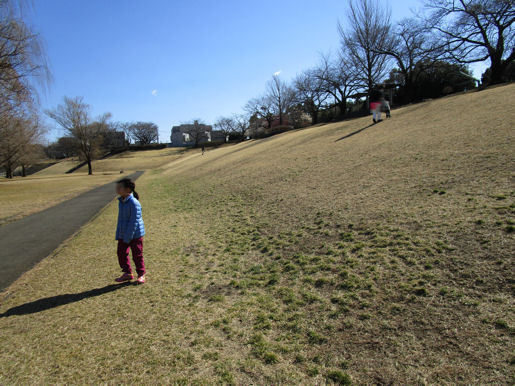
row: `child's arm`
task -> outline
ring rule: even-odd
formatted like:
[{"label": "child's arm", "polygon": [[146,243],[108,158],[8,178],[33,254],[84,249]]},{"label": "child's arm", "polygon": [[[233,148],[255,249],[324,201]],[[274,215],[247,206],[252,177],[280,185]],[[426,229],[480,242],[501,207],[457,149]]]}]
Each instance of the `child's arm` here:
[{"label": "child's arm", "polygon": [[137,218],[138,214],[141,210],[134,202],[130,202],[130,215],[128,223],[123,237],[123,241],[128,244],[133,238],[136,228],[138,224]]}]

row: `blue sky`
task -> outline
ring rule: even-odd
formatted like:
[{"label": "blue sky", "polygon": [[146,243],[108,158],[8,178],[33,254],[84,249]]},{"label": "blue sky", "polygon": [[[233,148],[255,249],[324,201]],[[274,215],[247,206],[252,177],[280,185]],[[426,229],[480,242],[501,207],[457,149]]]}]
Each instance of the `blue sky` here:
[{"label": "blue sky", "polygon": [[[44,40],[54,80],[42,101],[43,108],[52,108],[62,101],[63,96],[83,96],[92,107],[95,114],[111,112],[116,121],[153,121],[159,126],[161,140],[166,142],[172,126],[198,117],[211,124],[219,116],[240,112],[247,100],[262,93],[266,83],[276,71],[287,81],[303,70],[317,64],[320,54],[338,50],[337,20],[345,20],[346,0],[269,0],[251,1],[221,0],[217,1],[197,0],[36,0],[30,16],[34,27]],[[391,0],[390,4],[394,20],[411,15],[409,10],[418,6],[418,0]],[[52,129],[48,137],[52,139],[64,134],[60,130]]]}]

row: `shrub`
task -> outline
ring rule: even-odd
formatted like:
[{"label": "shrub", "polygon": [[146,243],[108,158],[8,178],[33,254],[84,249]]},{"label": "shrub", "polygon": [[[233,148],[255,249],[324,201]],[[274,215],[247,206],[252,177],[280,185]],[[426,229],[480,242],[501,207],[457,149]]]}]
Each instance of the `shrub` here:
[{"label": "shrub", "polygon": [[271,352],[265,352],[262,357],[263,361],[267,364],[274,364],[279,362],[277,355]]},{"label": "shrub", "polygon": [[213,295],[207,300],[210,302],[223,302],[224,300],[224,296],[222,295]]},{"label": "shrub", "polygon": [[314,284],[315,287],[320,288],[324,286],[329,284],[329,280],[325,278],[320,278],[316,280]]},{"label": "shrub", "polygon": [[327,338],[324,336],[314,331],[308,331],[307,335],[308,337],[309,342],[313,344],[322,344],[327,342]]},{"label": "shrub", "polygon": [[497,319],[494,323],[497,328],[504,329],[508,329],[509,327],[507,322],[501,319]]},{"label": "shrub", "polygon": [[414,294],[418,296],[427,296],[428,294],[426,288],[420,287],[421,288],[417,288],[414,290]]},{"label": "shrub", "polygon": [[351,379],[349,375],[339,370],[332,370],[334,371],[329,371],[326,376],[328,379],[335,383],[342,385],[351,385],[352,383]]}]

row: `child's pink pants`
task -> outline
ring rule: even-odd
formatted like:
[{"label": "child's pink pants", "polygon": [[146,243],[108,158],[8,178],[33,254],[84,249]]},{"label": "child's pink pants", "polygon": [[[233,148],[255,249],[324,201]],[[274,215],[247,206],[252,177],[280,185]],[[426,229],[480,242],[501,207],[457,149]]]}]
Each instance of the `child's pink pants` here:
[{"label": "child's pink pants", "polygon": [[118,240],[117,252],[119,264],[123,272],[130,274],[132,273],[132,270],[129,257],[129,249],[131,249],[132,253],[133,260],[136,267],[136,271],[139,277],[145,274],[145,267],[143,255],[143,237],[131,240],[128,244],[122,240]]}]

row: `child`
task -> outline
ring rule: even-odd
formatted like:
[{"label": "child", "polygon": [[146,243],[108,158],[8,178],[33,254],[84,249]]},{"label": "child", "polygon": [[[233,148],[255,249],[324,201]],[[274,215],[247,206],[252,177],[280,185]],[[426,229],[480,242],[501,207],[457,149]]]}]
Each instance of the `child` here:
[{"label": "child", "polygon": [[381,102],[370,102],[370,111],[372,112],[373,116],[373,122],[376,123],[380,122],[382,121],[381,116]]},{"label": "child", "polygon": [[118,242],[117,252],[119,264],[123,272],[121,276],[115,279],[116,282],[125,282],[133,279],[132,270],[129,258],[129,248],[131,249],[134,262],[138,276],[137,283],[141,284],[145,283],[145,268],[143,256],[143,237],[145,234],[144,223],[143,223],[141,206],[138,200],[139,196],[135,190],[135,184],[130,178],[124,178],[117,182],[116,187],[116,191],[119,196],[119,207],[118,220],[116,232],[116,239]]},{"label": "child", "polygon": [[386,118],[391,118],[391,111],[389,102],[387,99],[383,98],[381,102],[381,110],[386,114]]},{"label": "child", "polygon": [[377,90],[374,90],[371,92],[369,106],[370,104],[370,110],[373,115],[373,122],[376,123],[381,122],[381,104],[382,106],[381,100],[383,99],[383,95],[381,91]]}]

